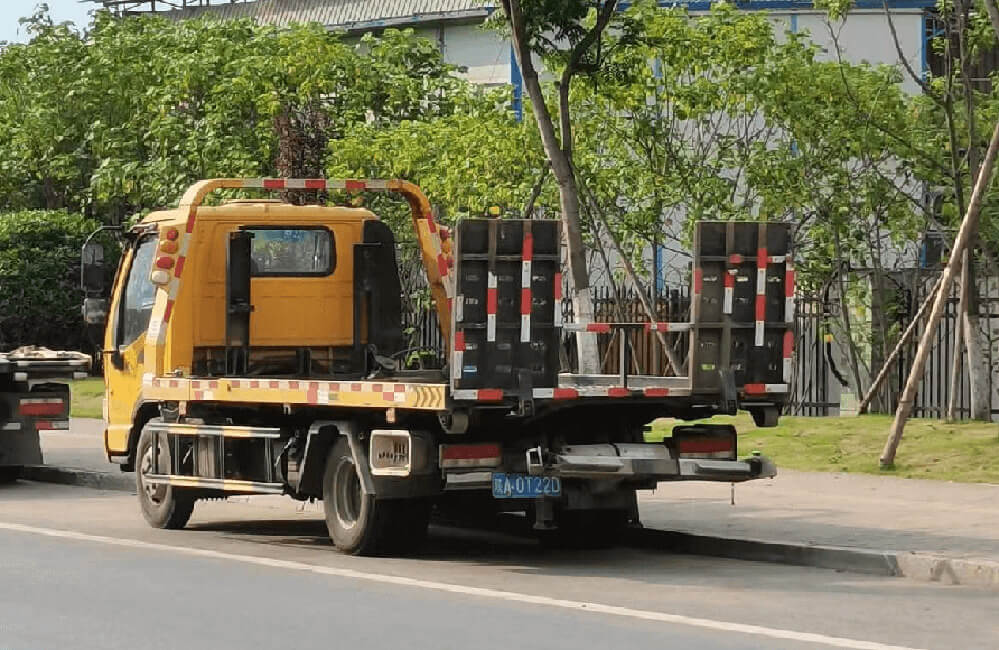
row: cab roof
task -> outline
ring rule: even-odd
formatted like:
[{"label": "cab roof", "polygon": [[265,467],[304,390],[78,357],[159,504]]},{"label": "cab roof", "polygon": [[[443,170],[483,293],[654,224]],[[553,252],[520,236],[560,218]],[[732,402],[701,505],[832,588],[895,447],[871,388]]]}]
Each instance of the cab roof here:
[{"label": "cab roof", "polygon": [[[357,222],[379,218],[369,209],[341,206],[295,205],[278,200],[258,199],[237,199],[228,201],[219,206],[205,206],[198,208],[197,217],[199,221],[228,221],[239,220],[256,221],[265,220],[275,223],[292,223],[305,221],[322,222],[328,221],[345,222]],[[140,221],[139,226],[167,223],[186,223],[188,214],[186,209],[175,208],[150,213]]]}]

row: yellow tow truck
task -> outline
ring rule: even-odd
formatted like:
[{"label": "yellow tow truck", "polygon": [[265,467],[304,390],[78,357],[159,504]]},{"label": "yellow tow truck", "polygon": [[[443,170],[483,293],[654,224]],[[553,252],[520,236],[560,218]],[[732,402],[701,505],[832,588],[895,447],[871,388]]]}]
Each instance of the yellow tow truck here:
[{"label": "yellow tow truck", "polygon": [[[560,221],[547,220],[464,219],[451,231],[435,221],[429,202],[417,186],[402,180],[216,179],[198,182],[185,193],[177,208],[150,214],[129,231],[114,284],[105,289],[101,273],[85,268],[87,322],[104,329],[106,449],[109,460],[136,472],[139,504],[148,523],[159,528],[184,527],[198,498],[281,493],[297,499],[323,499],[329,533],[339,550],[361,554],[403,552],[421,543],[434,505],[528,512],[536,529],[608,538],[637,522],[636,490],[675,480],[742,481],[775,475],[774,464],[758,454],[739,459],[733,426],[679,425],[663,443],[645,442],[646,425],[660,416],[692,420],[747,408],[761,424],[774,424],[789,390],[794,278],[785,225],[699,223],[694,251],[691,319],[675,323],[562,323]],[[407,369],[396,240],[386,224],[366,208],[286,203],[275,199],[238,199],[205,206],[205,198],[217,190],[388,192],[406,200],[444,344],[441,368]],[[559,372],[559,346],[563,332],[582,329],[595,332],[659,331],[685,344],[687,372],[665,377],[630,375],[625,345],[620,373],[593,375]],[[84,251],[84,260],[102,260],[101,251]]]}]

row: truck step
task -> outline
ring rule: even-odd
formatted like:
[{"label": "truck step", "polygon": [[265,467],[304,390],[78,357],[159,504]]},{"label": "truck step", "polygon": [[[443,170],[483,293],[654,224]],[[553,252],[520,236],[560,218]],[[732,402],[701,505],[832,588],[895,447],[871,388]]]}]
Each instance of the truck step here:
[{"label": "truck step", "polygon": [[284,486],[279,483],[268,483],[242,480],[209,478],[175,475],[150,474],[142,477],[144,482],[156,485],[164,484],[179,487],[203,488],[227,492],[247,494],[284,494]]}]

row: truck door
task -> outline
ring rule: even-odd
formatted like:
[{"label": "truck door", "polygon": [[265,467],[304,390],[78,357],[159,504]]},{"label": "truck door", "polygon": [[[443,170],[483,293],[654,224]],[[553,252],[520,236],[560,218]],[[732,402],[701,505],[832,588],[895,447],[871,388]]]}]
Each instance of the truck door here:
[{"label": "truck door", "polygon": [[124,453],[128,450],[128,438],[142,385],[142,359],[146,334],[155,300],[156,288],[149,279],[157,245],[157,238],[154,234],[140,237],[127,252],[111,307],[111,317],[104,348],[104,360],[108,427],[106,431],[106,445],[111,452]]}]

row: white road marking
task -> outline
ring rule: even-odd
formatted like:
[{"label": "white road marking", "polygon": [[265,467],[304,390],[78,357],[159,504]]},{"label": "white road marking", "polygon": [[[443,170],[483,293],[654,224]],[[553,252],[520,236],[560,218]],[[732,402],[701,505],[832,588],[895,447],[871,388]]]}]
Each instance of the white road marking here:
[{"label": "white road marking", "polygon": [[148,542],[132,539],[93,535],[76,531],[44,528],[12,523],[0,522],[0,530],[4,530],[139,549],[165,551],[193,556],[232,561],[274,568],[308,572],[344,578],[466,595],[518,603],[540,605],[588,613],[602,614],[730,632],[858,650],[913,650],[917,649],[874,642],[723,621],[588,602],[567,600],[477,587],[316,565],[307,563]]}]

